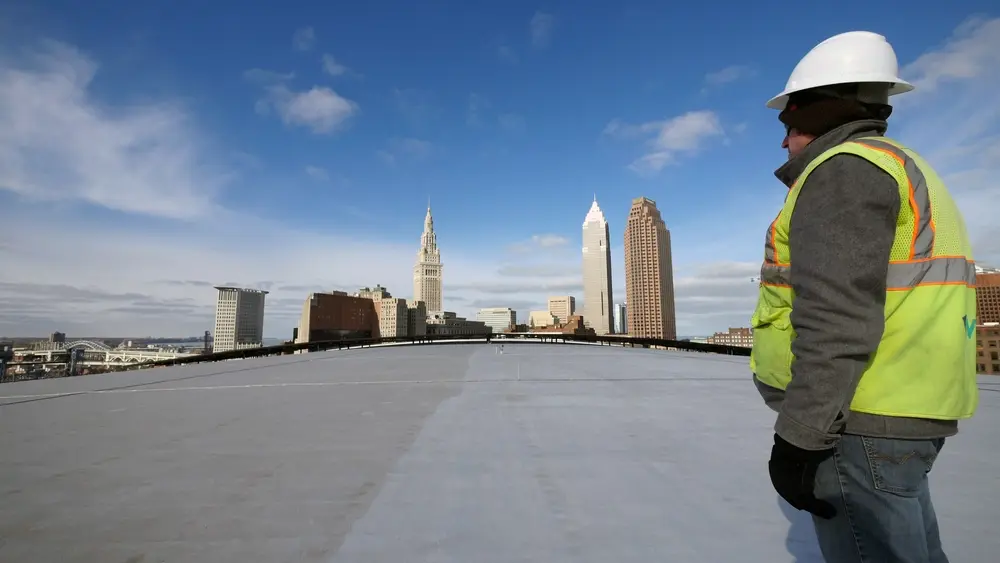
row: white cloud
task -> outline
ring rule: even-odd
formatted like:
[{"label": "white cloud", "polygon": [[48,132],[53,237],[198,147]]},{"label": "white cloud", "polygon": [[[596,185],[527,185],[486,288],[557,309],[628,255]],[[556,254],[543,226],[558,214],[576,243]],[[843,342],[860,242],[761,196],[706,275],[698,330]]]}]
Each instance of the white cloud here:
[{"label": "white cloud", "polygon": [[976,17],[963,22],[954,32],[949,40],[939,49],[927,52],[903,68],[901,72],[904,78],[908,78],[917,88],[914,92],[928,92],[946,84],[991,76],[995,81],[1000,63],[1000,18],[988,19]]},{"label": "white cloud", "polygon": [[671,119],[635,124],[628,124],[616,119],[608,123],[604,130],[604,134],[619,138],[631,138],[650,135],[655,132],[655,136],[647,140],[647,150],[645,154],[631,163],[628,167],[639,174],[655,174],[668,164],[674,163],[679,155],[689,155],[698,151],[709,138],[725,135],[718,115],[710,110],[689,112]]},{"label": "white cloud", "polygon": [[303,126],[318,134],[326,134],[342,129],[350,118],[358,113],[360,109],[357,103],[343,97],[328,87],[315,86],[305,91],[294,92],[282,83],[266,87],[266,97],[257,102],[256,109],[260,114],[267,114],[271,109],[275,110],[286,125]]},{"label": "white cloud", "polygon": [[47,41],[28,56],[15,60],[10,52],[0,52],[0,187],[27,199],[41,201],[80,201],[117,210],[178,219],[188,219],[212,214],[215,200],[231,176],[231,170],[205,160],[213,153],[179,103],[136,103],[124,109],[109,108],[91,98],[91,84],[99,70],[97,63],[70,45]]},{"label": "white cloud", "polygon": [[901,75],[917,86],[913,92],[893,97],[894,113],[890,120],[890,134],[911,146],[925,157],[944,179],[964,215],[977,260],[989,264],[1000,264],[1000,228],[996,213],[1000,205],[1000,104],[996,102],[1000,84],[1000,19],[973,18],[961,24],[941,47],[925,53],[901,69]]},{"label": "white cloud", "polygon": [[308,51],[314,46],[316,39],[316,35],[314,29],[311,27],[304,27],[295,31],[293,35],[293,45],[296,50],[303,51]]},{"label": "white cloud", "polygon": [[536,47],[544,47],[549,44],[551,37],[552,29],[554,22],[554,17],[550,14],[538,11],[534,14],[529,23],[529,28],[532,45]]},{"label": "white cloud", "polygon": [[322,58],[322,68],[325,73],[331,76],[339,76],[344,75],[350,72],[349,68],[336,60],[334,56],[329,54],[324,54]]},{"label": "white cloud", "polygon": [[564,237],[558,235],[548,234],[542,235],[532,235],[532,242],[543,248],[562,246],[567,245],[569,241]]},{"label": "white cloud", "polygon": [[566,237],[555,234],[537,234],[532,236],[527,240],[518,242],[509,246],[507,251],[519,254],[534,252],[541,250],[552,249],[560,249],[568,245],[569,241]]},{"label": "white cloud", "polygon": [[754,69],[746,65],[734,65],[706,74],[704,80],[706,89],[720,86],[743,79],[753,77],[756,73]]}]

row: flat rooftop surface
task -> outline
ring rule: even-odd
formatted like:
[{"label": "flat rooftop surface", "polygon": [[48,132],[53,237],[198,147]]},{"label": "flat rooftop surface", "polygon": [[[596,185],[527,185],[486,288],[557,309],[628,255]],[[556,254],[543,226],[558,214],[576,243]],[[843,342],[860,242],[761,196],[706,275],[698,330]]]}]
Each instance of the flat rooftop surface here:
[{"label": "flat rooftop surface", "polygon": [[[508,343],[501,356],[492,344],[401,346],[255,359],[0,385],[0,561],[40,563],[455,562],[773,563],[821,561],[807,514],[788,509],[772,490],[766,468],[775,414],[765,407],[748,376],[747,358],[594,346]],[[930,477],[945,547],[953,563],[995,561],[1000,548],[1000,431],[1000,378],[982,378],[981,411],[946,446]]]}]

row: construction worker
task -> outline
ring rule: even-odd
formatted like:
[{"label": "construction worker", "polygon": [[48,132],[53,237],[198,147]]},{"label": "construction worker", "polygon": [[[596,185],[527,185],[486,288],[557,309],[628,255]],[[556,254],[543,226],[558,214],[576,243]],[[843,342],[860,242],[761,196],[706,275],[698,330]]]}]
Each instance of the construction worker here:
[{"label": "construction worker", "polygon": [[758,302],[751,321],[754,329],[751,362],[755,384],[769,407],[778,412],[768,472],[776,492],[795,508],[812,513],[821,550],[828,563],[946,562],[927,477],[947,438],[957,433],[958,420],[972,417],[978,402],[975,359],[975,271],[964,219],[940,177],[917,153],[884,135],[892,109],[888,98],[915,88],[898,76],[897,55],[884,37],[870,32],[851,32],[833,36],[813,48],[795,67],[784,91],[767,103],[784,125],[788,160],[775,174],[789,189],[783,205],[767,231]]}]

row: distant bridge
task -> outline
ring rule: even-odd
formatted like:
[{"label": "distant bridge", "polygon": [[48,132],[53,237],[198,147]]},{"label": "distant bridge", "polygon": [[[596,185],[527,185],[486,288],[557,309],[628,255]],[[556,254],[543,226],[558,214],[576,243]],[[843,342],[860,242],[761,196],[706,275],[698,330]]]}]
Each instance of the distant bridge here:
[{"label": "distant bridge", "polygon": [[20,351],[15,353],[26,359],[21,361],[36,361],[49,362],[58,361],[57,356],[63,356],[69,349],[84,349],[83,365],[97,365],[120,366],[139,364],[144,362],[170,360],[192,355],[191,353],[183,353],[172,351],[165,351],[154,349],[141,349],[113,348],[103,343],[90,340],[77,340],[72,342],[48,344],[47,349]]},{"label": "distant bridge", "polygon": [[61,343],[52,343],[48,349],[50,351],[66,350],[80,347],[86,350],[107,352],[113,349],[104,343],[87,340],[76,340],[76,341]]}]

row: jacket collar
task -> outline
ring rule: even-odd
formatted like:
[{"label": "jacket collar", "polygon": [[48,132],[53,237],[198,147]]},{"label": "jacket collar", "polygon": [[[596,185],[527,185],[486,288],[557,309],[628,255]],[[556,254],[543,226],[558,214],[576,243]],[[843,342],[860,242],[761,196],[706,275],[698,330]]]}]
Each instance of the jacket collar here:
[{"label": "jacket collar", "polygon": [[827,150],[851,139],[868,136],[883,136],[888,126],[886,122],[881,120],[859,120],[842,125],[814,139],[804,150],[777,169],[774,174],[785,185],[790,188],[812,160]]}]

